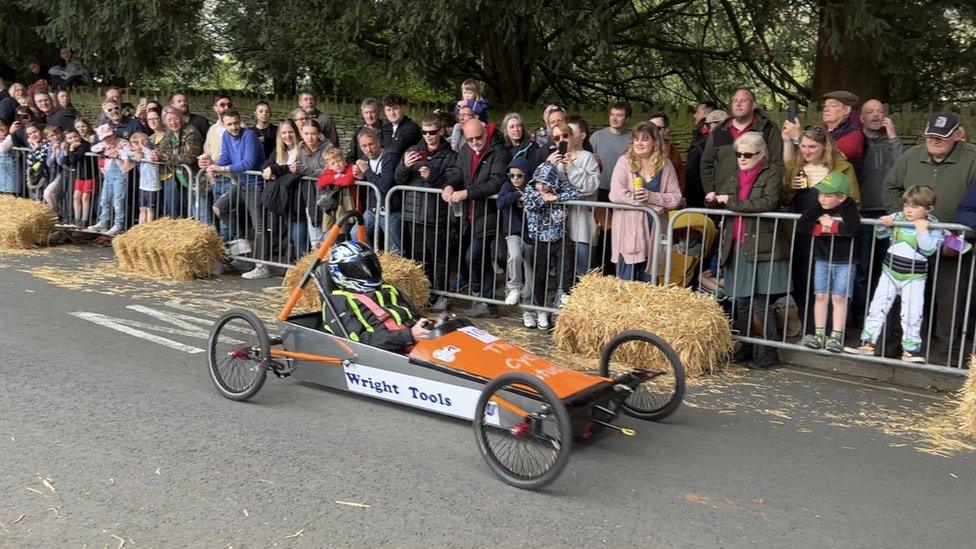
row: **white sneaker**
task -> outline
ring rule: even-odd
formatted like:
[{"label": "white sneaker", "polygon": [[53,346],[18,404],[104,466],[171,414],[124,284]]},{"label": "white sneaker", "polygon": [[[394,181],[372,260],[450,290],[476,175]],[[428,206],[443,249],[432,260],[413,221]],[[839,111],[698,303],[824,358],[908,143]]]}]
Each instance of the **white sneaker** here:
[{"label": "white sneaker", "polygon": [[107,225],[100,222],[99,223],[87,227],[86,230],[96,232],[103,232],[109,229]]},{"label": "white sneaker", "polygon": [[114,236],[121,232],[121,228],[117,225],[113,225],[109,230],[104,233],[107,236]]},{"label": "white sneaker", "polygon": [[550,327],[548,313],[543,311],[538,312],[537,319],[537,327],[541,330],[546,330]]},{"label": "white sneaker", "polygon": [[569,294],[562,293],[559,298],[557,302],[557,308],[561,308],[565,306],[568,302],[569,298]]},{"label": "white sneaker", "polygon": [[536,322],[535,315],[530,311],[523,311],[523,323],[524,327],[529,328],[536,328]]},{"label": "white sneaker", "polygon": [[241,276],[246,279],[265,279],[270,277],[270,270],[268,266],[263,264],[260,264],[250,271],[243,273]]},{"label": "white sneaker", "polygon": [[519,289],[513,289],[507,291],[506,296],[504,301],[506,305],[515,305],[519,303],[520,297],[520,293]]}]

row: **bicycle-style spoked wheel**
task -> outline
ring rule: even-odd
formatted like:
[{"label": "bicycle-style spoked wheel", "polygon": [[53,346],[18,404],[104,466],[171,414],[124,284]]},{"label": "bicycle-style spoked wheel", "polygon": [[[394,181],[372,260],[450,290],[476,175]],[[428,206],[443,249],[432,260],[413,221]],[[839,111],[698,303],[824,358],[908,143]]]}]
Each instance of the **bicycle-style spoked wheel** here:
[{"label": "bicycle-style spoked wheel", "polygon": [[[493,472],[509,485],[525,489],[540,489],[556,479],[568,463],[572,444],[572,430],[569,415],[563,403],[548,386],[537,378],[523,373],[509,373],[495,379],[485,386],[475,410],[474,423],[476,437],[479,449]],[[529,402],[531,409],[523,410],[512,403],[513,390],[518,393],[535,395],[539,399]]]},{"label": "bicycle-style spoked wheel", "polygon": [[600,376],[611,376],[611,369],[629,371],[643,380],[622,404],[623,410],[629,416],[644,420],[656,421],[671,415],[680,406],[685,390],[685,374],[683,366],[676,352],[661,337],[644,331],[633,330],[623,332],[610,341],[602,351],[600,365]]},{"label": "bicycle-style spoked wheel", "polygon": [[242,309],[233,309],[223,314],[216,322],[211,332],[208,343],[208,359],[211,378],[218,392],[227,398],[239,401],[244,401],[250,398],[260,390],[266,378],[270,355],[269,342],[267,332],[261,320],[253,312]]}]

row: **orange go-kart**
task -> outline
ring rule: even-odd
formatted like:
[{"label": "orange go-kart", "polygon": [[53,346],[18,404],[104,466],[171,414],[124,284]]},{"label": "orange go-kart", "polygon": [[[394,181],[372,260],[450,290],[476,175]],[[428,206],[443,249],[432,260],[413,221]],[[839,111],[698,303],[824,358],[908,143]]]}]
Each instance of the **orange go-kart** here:
[{"label": "orange go-kart", "polygon": [[[656,335],[641,331],[627,331],[617,336],[603,349],[598,375],[569,369],[508,343],[460,318],[448,320],[433,328],[429,338],[418,342],[406,356],[348,340],[348,335],[323,332],[323,315],[336,314],[326,296],[331,293],[331,280],[316,275],[329,250],[351,220],[358,221],[357,238],[365,242],[365,226],[359,213],[349,212],[331,228],[311,265],[279,314],[279,334],[271,338],[263,322],[252,312],[241,308],[228,311],[218,319],[209,336],[208,355],[211,378],[220,395],[243,402],[258,393],[269,371],[280,378],[292,375],[301,380],[473,421],[478,448],[494,473],[509,485],[529,489],[541,488],[556,479],[566,467],[574,441],[580,443],[593,439],[600,431],[613,430],[632,437],[634,430],[614,424],[620,413],[644,420],[659,420],[676,411],[684,395],[685,381],[683,366],[674,350]],[[611,376],[611,363],[618,372],[615,350],[631,345],[653,345],[664,355],[666,367],[629,367]],[[317,284],[325,307],[322,313],[291,314],[306,284]]]}]

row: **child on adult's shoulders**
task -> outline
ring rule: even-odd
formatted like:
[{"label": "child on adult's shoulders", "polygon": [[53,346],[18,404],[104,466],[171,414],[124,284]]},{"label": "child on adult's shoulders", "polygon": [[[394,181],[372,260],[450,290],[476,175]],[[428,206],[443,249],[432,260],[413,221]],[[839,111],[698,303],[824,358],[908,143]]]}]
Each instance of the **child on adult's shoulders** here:
[{"label": "child on adult's shoulders", "polygon": [[[850,195],[852,182],[843,172],[830,172],[814,188],[818,193],[818,201],[810,205],[801,215],[797,223],[798,232],[812,236],[814,253],[813,276],[815,298],[814,309],[814,333],[806,335],[801,343],[809,348],[818,349],[825,348],[829,351],[839,353],[843,351],[843,329],[846,323],[848,300],[852,294],[854,275],[853,265],[856,255],[852,253],[854,238],[857,234],[860,221],[857,205]],[[833,305],[832,330],[828,338],[826,331],[827,316],[829,305]]]}]

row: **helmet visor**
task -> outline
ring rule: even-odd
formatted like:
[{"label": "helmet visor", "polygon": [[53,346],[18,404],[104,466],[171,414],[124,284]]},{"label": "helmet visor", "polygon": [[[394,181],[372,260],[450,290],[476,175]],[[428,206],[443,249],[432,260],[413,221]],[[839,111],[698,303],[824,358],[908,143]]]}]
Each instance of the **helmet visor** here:
[{"label": "helmet visor", "polygon": [[337,263],[339,270],[346,278],[354,280],[360,280],[381,279],[381,267],[376,254],[369,253],[357,261]]}]

